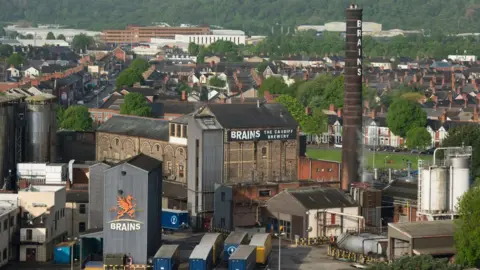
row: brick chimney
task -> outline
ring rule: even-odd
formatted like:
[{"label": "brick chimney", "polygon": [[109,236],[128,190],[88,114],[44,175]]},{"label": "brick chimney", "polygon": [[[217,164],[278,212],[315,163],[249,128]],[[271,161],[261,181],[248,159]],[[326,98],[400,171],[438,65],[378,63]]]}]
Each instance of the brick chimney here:
[{"label": "brick chimney", "polygon": [[184,101],[186,100],[186,91],[182,91],[181,96],[181,100]]},{"label": "brick chimney", "polygon": [[474,122],[478,122],[479,119],[478,108],[476,105],[474,108],[473,116],[473,120]]},{"label": "brick chimney", "polygon": [[401,80],[399,81],[403,83],[404,81],[404,77],[400,77],[399,79]]},{"label": "brick chimney", "polygon": [[373,108],[370,113],[370,114],[371,119],[376,119],[377,113],[376,115],[376,110],[377,109]]},{"label": "brick chimney", "polygon": [[453,93],[452,92],[448,92],[449,107],[451,108],[453,101]]},{"label": "brick chimney", "polygon": [[338,118],[342,118],[342,110],[340,107],[337,111],[337,116]]},{"label": "brick chimney", "polygon": [[436,111],[437,111],[437,103],[435,102],[433,106],[433,110]]},{"label": "brick chimney", "polygon": [[445,84],[445,76],[443,76],[442,79],[442,85],[441,83],[442,87],[443,88]]},{"label": "brick chimney", "polygon": [[334,104],[330,104],[329,109],[329,111],[334,112],[335,112],[335,108]]}]

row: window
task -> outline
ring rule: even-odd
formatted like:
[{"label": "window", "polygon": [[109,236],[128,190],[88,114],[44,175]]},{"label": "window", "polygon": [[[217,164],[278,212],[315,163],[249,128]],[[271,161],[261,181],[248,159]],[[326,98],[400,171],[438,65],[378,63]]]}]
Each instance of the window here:
[{"label": "window", "polygon": [[86,212],[86,205],[84,204],[80,204],[79,207],[79,213],[81,214],[85,214]]},{"label": "window", "polygon": [[3,223],[4,229],[5,232],[8,228],[8,219],[5,219]]},{"label": "window", "polygon": [[259,190],[259,197],[270,197],[271,195],[271,191],[269,190]]},{"label": "window", "polygon": [[175,136],[175,124],[170,124],[170,136]]},{"label": "window", "polygon": [[117,137],[115,140],[115,145],[118,146],[119,144],[119,140]]},{"label": "window", "polygon": [[331,214],[331,225],[334,225],[336,221],[336,215],[335,214]]},{"label": "window", "polygon": [[157,144],[156,147],[156,151],[159,152],[160,150],[160,145]]},{"label": "window", "polygon": [[172,170],[172,162],[171,161],[167,161],[167,173],[169,173],[170,174]]},{"label": "window", "polygon": [[183,148],[179,148],[179,155],[183,155]]},{"label": "window", "polygon": [[178,137],[182,137],[181,135],[182,125],[176,125],[176,135],[174,136]]},{"label": "window", "polygon": [[262,147],[261,151],[263,159],[264,158],[268,157],[267,156],[267,148],[266,147]]},{"label": "window", "polygon": [[225,192],[221,192],[221,201],[224,202],[225,200]]},{"label": "window", "polygon": [[80,233],[85,232],[86,228],[86,226],[85,222],[80,222],[79,225],[79,231]]},{"label": "window", "polygon": [[26,240],[32,240],[32,236],[33,238],[32,234],[32,230],[31,229],[27,229],[26,232]]},{"label": "window", "polygon": [[3,260],[7,260],[7,250],[8,249],[4,248],[3,253]]},{"label": "window", "polygon": [[182,178],[184,177],[184,167],[183,165],[179,165],[178,168],[178,176]]},{"label": "window", "polygon": [[187,138],[187,126],[185,125],[183,125],[183,136],[181,137],[186,138]]}]

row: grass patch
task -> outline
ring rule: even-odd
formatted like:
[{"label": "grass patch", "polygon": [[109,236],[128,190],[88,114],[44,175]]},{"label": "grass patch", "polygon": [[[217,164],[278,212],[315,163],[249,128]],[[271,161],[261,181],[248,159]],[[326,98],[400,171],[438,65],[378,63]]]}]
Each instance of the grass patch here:
[{"label": "grass patch", "polygon": [[[373,169],[373,163],[375,159],[375,167],[380,169],[385,168],[400,169],[404,169],[407,167],[404,160],[408,160],[412,162],[412,168],[416,170],[418,163],[418,159],[426,160],[431,161],[433,156],[427,155],[421,155],[406,153],[379,152],[374,153],[367,151],[366,150],[365,154],[368,159],[366,166]],[[307,149],[307,155],[312,158],[319,159],[336,161],[341,162],[342,153],[340,149]]]}]

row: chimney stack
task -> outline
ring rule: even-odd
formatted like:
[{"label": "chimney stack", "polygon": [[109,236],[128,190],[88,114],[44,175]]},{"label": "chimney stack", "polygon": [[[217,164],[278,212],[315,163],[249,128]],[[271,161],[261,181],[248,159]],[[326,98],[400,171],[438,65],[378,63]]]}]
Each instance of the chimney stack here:
[{"label": "chimney stack", "polygon": [[334,104],[330,104],[329,109],[329,111],[334,112],[335,112],[335,108]]},{"label": "chimney stack", "polygon": [[304,76],[303,77],[305,81],[308,81],[309,79],[309,75],[308,71],[304,71],[304,75],[303,73]]},{"label": "chimney stack", "polygon": [[440,122],[443,124],[447,119],[447,110],[445,109],[443,113],[440,117]]},{"label": "chimney stack", "polygon": [[376,109],[374,108],[372,108],[370,115],[371,119],[375,120],[377,115],[376,114]]}]

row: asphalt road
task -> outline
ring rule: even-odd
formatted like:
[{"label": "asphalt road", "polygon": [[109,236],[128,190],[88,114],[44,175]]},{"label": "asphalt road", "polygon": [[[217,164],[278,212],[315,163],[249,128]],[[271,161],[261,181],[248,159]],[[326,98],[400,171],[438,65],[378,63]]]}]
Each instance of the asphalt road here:
[{"label": "asphalt road", "polygon": [[106,97],[113,91],[114,87],[113,85],[108,85],[104,90],[98,93],[98,95],[96,95],[92,92],[91,94],[85,97],[86,98],[91,98],[91,101],[90,101],[84,104],[89,108],[98,108],[102,103],[102,99]]}]

